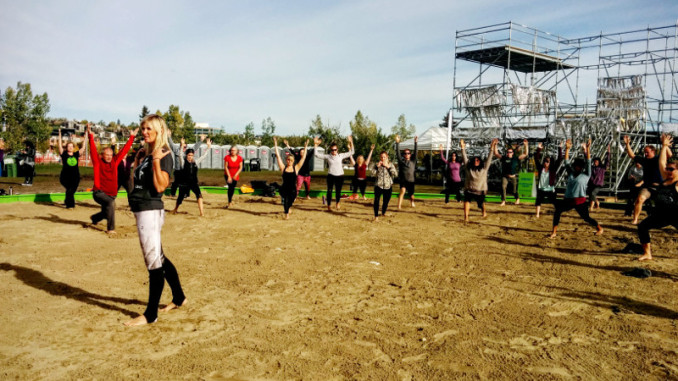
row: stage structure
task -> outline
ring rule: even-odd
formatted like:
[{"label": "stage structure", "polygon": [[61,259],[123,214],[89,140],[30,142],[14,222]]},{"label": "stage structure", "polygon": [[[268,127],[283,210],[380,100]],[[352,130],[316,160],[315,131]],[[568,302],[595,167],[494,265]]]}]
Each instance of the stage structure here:
[{"label": "stage structure", "polygon": [[592,138],[592,157],[604,157],[607,145],[612,144],[611,175],[606,177],[606,190],[615,194],[624,187],[624,176],[631,162],[624,152],[621,135],[629,135],[636,153],[647,143],[657,143],[657,134],[663,131],[678,133],[678,27],[674,25],[577,38],[558,36],[523,25],[509,22],[456,32],[453,86],[453,105],[448,116],[448,141],[458,148],[458,138],[466,139],[471,154],[485,154],[490,140],[497,137],[505,144],[516,144],[524,139],[547,142],[547,152],[555,154],[559,143],[571,138],[575,145],[574,154],[579,152],[578,145]]}]

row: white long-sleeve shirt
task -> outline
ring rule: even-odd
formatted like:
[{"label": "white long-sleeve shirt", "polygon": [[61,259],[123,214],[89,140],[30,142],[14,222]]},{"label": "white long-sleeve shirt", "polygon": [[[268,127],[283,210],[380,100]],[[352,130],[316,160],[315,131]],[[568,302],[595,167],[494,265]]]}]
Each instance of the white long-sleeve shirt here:
[{"label": "white long-sleeve shirt", "polygon": [[343,176],[344,172],[342,162],[344,159],[348,158],[354,154],[354,150],[351,148],[348,152],[334,155],[330,154],[324,154],[320,153],[316,150],[314,150],[314,155],[316,158],[326,160],[328,164],[328,174],[335,176]]}]

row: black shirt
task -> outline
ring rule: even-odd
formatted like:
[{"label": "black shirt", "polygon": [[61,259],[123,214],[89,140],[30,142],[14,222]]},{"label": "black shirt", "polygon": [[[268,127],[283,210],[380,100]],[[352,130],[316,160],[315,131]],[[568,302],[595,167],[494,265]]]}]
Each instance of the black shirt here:
[{"label": "black shirt", "polygon": [[[152,155],[147,155],[134,171],[134,186],[129,196],[129,204],[133,212],[164,209],[164,205],[162,201],[162,193],[158,193],[153,183],[153,170]],[[173,168],[173,162],[170,154],[160,160],[160,164],[161,170],[170,174]]]},{"label": "black shirt", "polygon": [[660,157],[656,156],[650,159],[642,157],[640,158],[640,162],[643,168],[643,187],[649,187],[654,185],[652,184],[661,184],[662,180],[661,172],[659,168],[659,158]]},{"label": "black shirt", "polygon": [[[314,149],[308,149],[306,153],[306,158],[303,164],[298,172],[298,175],[303,176],[310,176],[310,163],[314,153]],[[295,159],[295,164],[299,162],[300,161],[302,156],[300,153],[301,150],[297,151],[293,151],[293,152]]]},{"label": "black shirt", "polygon": [[515,156],[511,158],[507,156],[503,156],[501,159],[502,176],[514,175],[519,173],[520,165],[520,159]]},{"label": "black shirt", "polygon": [[62,165],[63,165],[62,169],[61,176],[72,178],[80,176],[79,171],[78,163],[79,159],[79,151],[74,151],[72,155],[69,155],[67,151],[63,151],[61,155]]},{"label": "black shirt", "polygon": [[676,182],[668,185],[662,185],[658,188],[657,193],[655,200],[657,212],[666,215],[674,216],[675,217],[678,212],[678,192],[676,189]]}]

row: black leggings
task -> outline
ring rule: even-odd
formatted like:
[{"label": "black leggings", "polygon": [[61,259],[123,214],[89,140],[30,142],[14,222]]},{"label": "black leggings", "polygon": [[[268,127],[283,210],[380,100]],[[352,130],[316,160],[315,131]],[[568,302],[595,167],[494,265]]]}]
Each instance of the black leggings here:
[{"label": "black leggings", "polygon": [[198,184],[193,184],[183,184],[179,186],[179,195],[176,203],[176,207],[182,204],[184,198],[189,197],[191,190],[195,194],[197,199],[203,198]]},{"label": "black leggings", "polygon": [[538,188],[535,204],[535,206],[541,206],[544,200],[545,199],[556,206],[557,196],[555,191],[546,191],[539,189]]},{"label": "black leggings", "polygon": [[225,177],[228,187],[228,202],[231,203],[235,190],[237,183],[237,182],[234,178],[230,184],[228,184],[228,176],[225,175],[224,177]]},{"label": "black leggings", "polygon": [[352,184],[353,189],[352,192],[353,194],[357,194],[359,190],[362,196],[365,196],[366,187],[367,185],[367,181],[366,179],[362,179],[354,178]]},{"label": "black leggings", "polygon": [[650,238],[649,229],[660,229],[665,227],[671,225],[678,229],[678,215],[674,214],[665,213],[659,212],[660,213],[655,212],[643,220],[638,226],[638,233],[641,244],[646,244],[650,243]]},{"label": "black leggings", "polygon": [[35,173],[35,169],[34,165],[24,164],[22,169],[24,174],[26,184],[32,184]]},{"label": "black leggings", "polygon": [[462,197],[461,194],[462,182],[456,182],[449,180],[446,182],[445,197],[445,203],[449,203],[449,201],[450,195],[455,194],[457,200],[461,201]]},{"label": "black leggings", "polygon": [[94,201],[101,205],[101,211],[91,216],[91,220],[93,224],[96,224],[105,218],[107,221],[107,230],[111,231],[115,229],[115,202],[116,198],[108,195],[100,190],[98,190],[93,193],[93,197]]},{"label": "black leggings", "polygon": [[73,176],[72,177],[61,175],[60,180],[61,185],[65,188],[65,206],[68,208],[74,208],[75,204],[74,193],[76,192],[80,182],[80,178],[78,175],[77,177]]},{"label": "black leggings", "polygon": [[388,205],[392,196],[392,188],[384,189],[375,186],[374,191],[374,213],[375,217],[378,217],[380,199],[383,195],[384,200],[382,205],[381,212],[382,216],[385,215]]},{"label": "black leggings", "polygon": [[554,217],[553,222],[553,226],[558,226],[559,224],[562,213],[566,212],[570,210],[575,209],[580,216],[588,223],[592,226],[596,227],[599,226],[598,222],[589,215],[588,203],[582,203],[578,205],[574,204],[573,200],[569,199],[558,200],[558,202],[554,205],[556,205]]},{"label": "black leggings", "polygon": [[285,214],[288,214],[290,208],[293,204],[297,196],[297,193],[296,188],[292,189],[282,189],[281,187],[280,193],[281,199]]},{"label": "black leggings", "polygon": [[336,176],[328,174],[327,177],[327,202],[330,206],[332,199],[332,191],[334,187],[335,192],[336,202],[338,204],[341,198],[341,191],[343,184],[344,180],[344,176]]},{"label": "black leggings", "polygon": [[165,255],[163,262],[162,267],[153,270],[149,270],[149,298],[147,308],[143,315],[145,316],[148,323],[156,322],[159,305],[163,290],[165,279],[171,288],[173,298],[172,301],[176,306],[181,306],[185,299],[185,295],[181,286],[178,274],[176,268]]},{"label": "black leggings", "polygon": [[171,185],[170,193],[173,198],[176,194],[176,189],[180,186],[181,178],[181,171],[177,170],[174,170],[174,180]]}]

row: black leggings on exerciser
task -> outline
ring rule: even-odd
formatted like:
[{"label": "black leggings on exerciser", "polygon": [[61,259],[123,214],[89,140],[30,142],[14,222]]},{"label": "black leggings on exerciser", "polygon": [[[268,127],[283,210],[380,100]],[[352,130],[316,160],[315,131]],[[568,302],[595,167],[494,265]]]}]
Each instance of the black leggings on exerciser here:
[{"label": "black leggings on exerciser", "polygon": [[385,189],[375,186],[374,191],[374,217],[378,217],[380,199],[383,194],[383,204],[381,210],[382,216],[385,215],[389,202],[392,196],[392,188]]},{"label": "black leggings on exerciser", "polygon": [[588,203],[582,203],[578,205],[574,204],[573,200],[564,199],[557,201],[555,211],[553,222],[553,226],[558,226],[559,224],[562,213],[566,212],[570,210],[575,209],[580,216],[588,223],[592,226],[597,227],[599,223],[589,215]]},{"label": "black leggings on exerciser", "polygon": [[162,267],[153,270],[149,270],[149,298],[147,308],[144,314],[148,323],[151,323],[157,320],[157,316],[159,305],[163,290],[166,279],[171,289],[173,298],[172,302],[177,306],[181,306],[185,300],[185,296],[182,289],[177,271],[174,266],[167,257],[164,257]]},{"label": "black leggings on exerciser", "polygon": [[650,238],[649,229],[660,229],[670,225],[672,225],[678,230],[678,216],[669,213],[655,212],[643,220],[638,226],[638,233],[641,244],[645,244],[650,243]]},{"label": "black leggings on exerciser", "polygon": [[234,178],[230,184],[228,184],[228,176],[224,176],[227,182],[228,188],[228,202],[231,203],[235,190],[235,189],[237,185],[237,182]]},{"label": "black leggings on exerciser", "polygon": [[288,215],[290,208],[293,204],[297,196],[297,193],[296,188],[294,188],[290,190],[281,189],[280,193],[281,197],[282,204],[284,209],[284,213]]},{"label": "black leggings on exerciser", "polygon": [[105,218],[107,221],[107,230],[111,231],[115,229],[115,199],[117,198],[108,195],[102,191],[98,190],[93,193],[93,197],[94,201],[101,205],[101,211],[91,216],[92,223],[96,224]]},{"label": "black leggings on exerciser", "polygon": [[72,177],[61,175],[60,180],[61,185],[65,188],[65,204],[66,208],[74,208],[75,204],[74,193],[76,192],[80,182],[80,177]]},{"label": "black leggings on exerciser", "polygon": [[327,201],[330,206],[332,199],[332,193],[333,187],[335,191],[336,203],[340,203],[341,193],[341,189],[343,185],[344,180],[344,176],[336,176],[328,174],[327,177]]},{"label": "black leggings on exerciser", "polygon": [[189,185],[179,185],[179,195],[176,204],[178,206],[182,204],[184,198],[186,198],[190,196],[191,191],[195,194],[197,199],[203,198],[202,197],[201,192],[199,187],[198,184],[191,184]]}]

